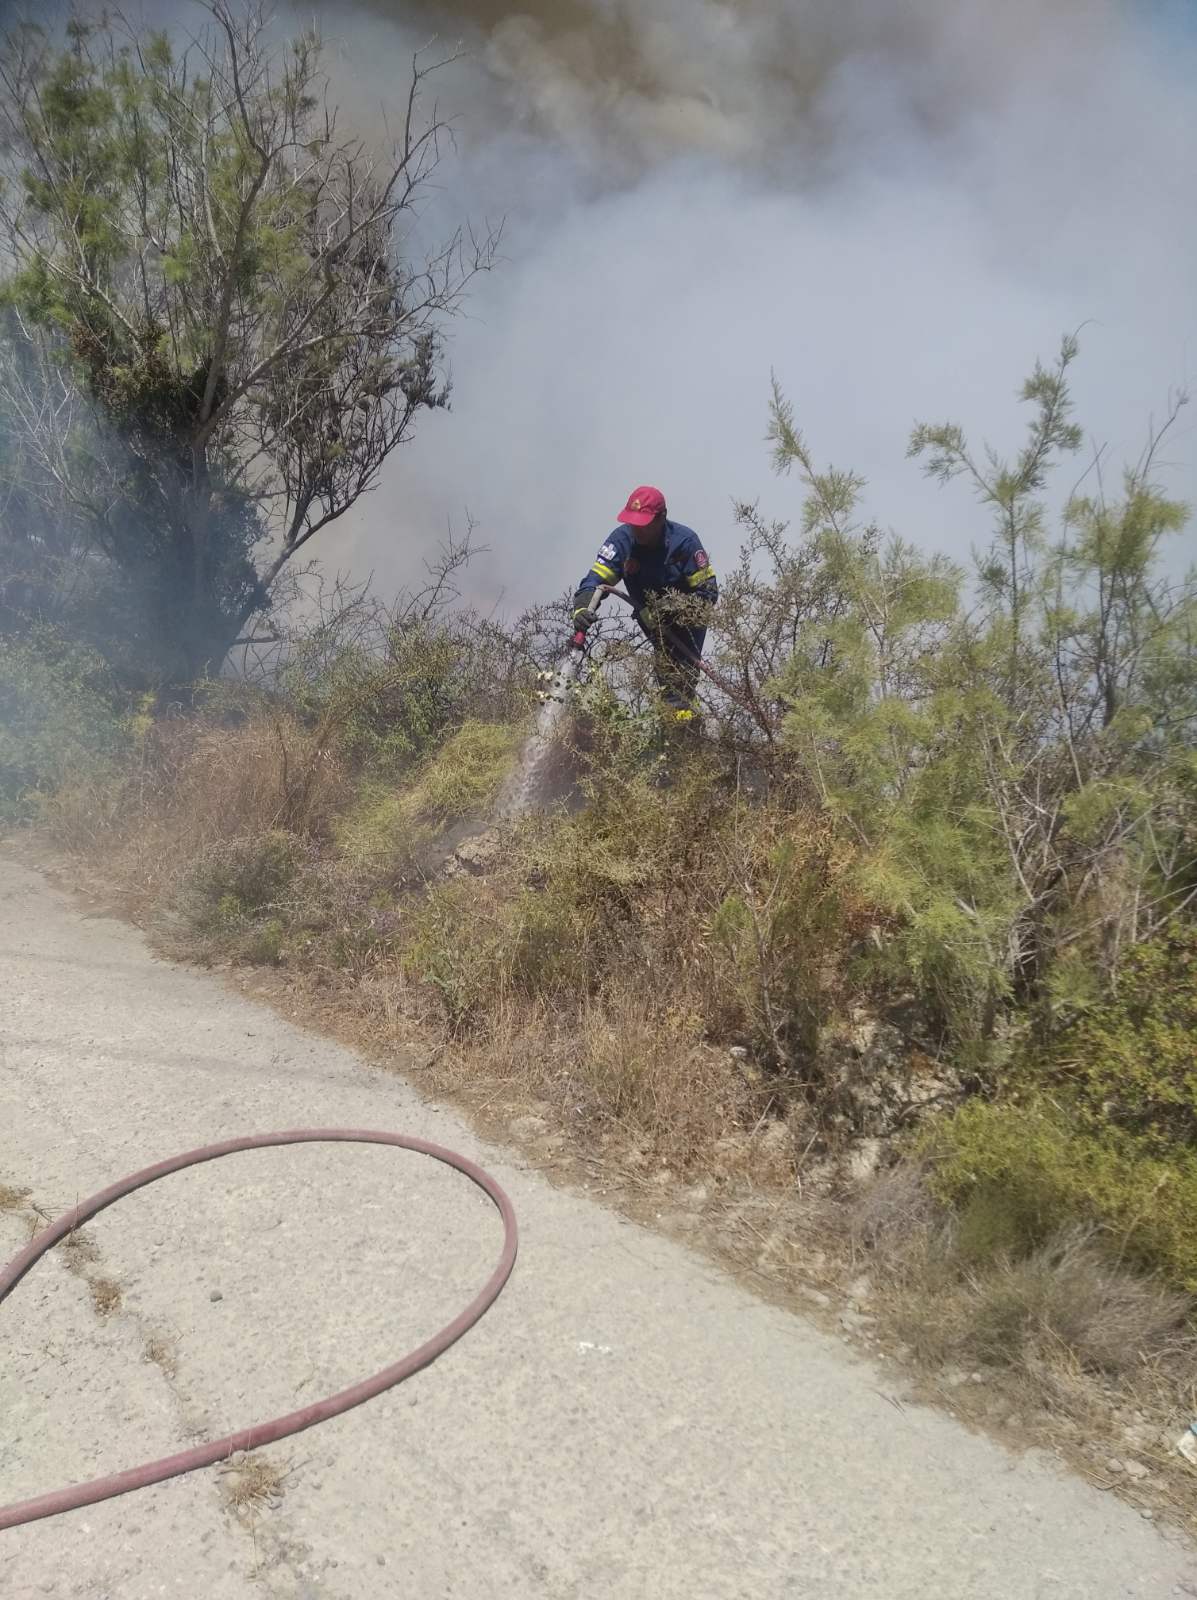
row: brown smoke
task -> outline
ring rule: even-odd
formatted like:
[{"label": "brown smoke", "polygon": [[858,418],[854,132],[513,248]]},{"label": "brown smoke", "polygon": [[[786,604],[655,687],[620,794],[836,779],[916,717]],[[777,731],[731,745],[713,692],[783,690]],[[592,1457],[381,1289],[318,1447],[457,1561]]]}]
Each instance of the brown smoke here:
[{"label": "brown smoke", "polygon": [[443,38],[459,35],[480,57],[503,106],[494,121],[513,122],[629,173],[685,152],[741,159],[793,177],[795,156],[815,159],[833,145],[844,118],[837,86],[866,75],[885,113],[926,134],[948,138],[958,123],[1006,100],[1047,69],[1068,88],[1070,55],[1076,62],[1075,88],[1082,93],[1084,65],[1096,41],[1108,42],[1125,8],[1110,0],[898,0],[530,0],[515,9],[493,0],[438,0],[413,6],[392,0],[359,0],[356,10],[392,19],[410,34],[422,28]]}]

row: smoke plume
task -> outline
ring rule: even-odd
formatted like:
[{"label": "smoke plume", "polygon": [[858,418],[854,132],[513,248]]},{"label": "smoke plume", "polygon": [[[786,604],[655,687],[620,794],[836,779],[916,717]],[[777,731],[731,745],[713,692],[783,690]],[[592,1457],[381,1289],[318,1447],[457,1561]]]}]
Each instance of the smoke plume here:
[{"label": "smoke plume", "polygon": [[[1063,332],[1085,325],[1076,385],[1080,419],[1115,460],[1138,454],[1149,420],[1192,375],[1197,344],[1197,215],[1191,203],[1192,153],[1197,143],[1197,44],[1183,10],[1128,0],[799,0],[527,0],[517,14],[495,0],[453,0],[424,7],[363,1],[320,11],[335,54],[336,87],[360,106],[403,88],[410,51],[431,37],[469,52],[441,78],[441,107],[457,114],[458,147],[433,213],[507,216],[503,266],[479,285],[454,335],[455,410],[427,420],[329,556],[390,588],[409,580],[422,552],[471,514],[492,554],[471,575],[476,598],[502,596],[506,609],[558,593],[581,574],[633,483],[659,482],[675,515],[701,529],[718,562],[733,550],[732,501],[758,497],[778,515],[794,511],[796,488],[770,482],[763,436],[770,369],[776,369],[817,456],[864,472],[870,513],[908,538],[965,559],[987,529],[962,489],[934,490],[903,455],[912,420],[952,418],[1006,450],[1021,437],[1016,389],[1036,356],[1051,357]],[[1197,499],[1197,432],[1183,417],[1168,450],[1170,492]]]}]

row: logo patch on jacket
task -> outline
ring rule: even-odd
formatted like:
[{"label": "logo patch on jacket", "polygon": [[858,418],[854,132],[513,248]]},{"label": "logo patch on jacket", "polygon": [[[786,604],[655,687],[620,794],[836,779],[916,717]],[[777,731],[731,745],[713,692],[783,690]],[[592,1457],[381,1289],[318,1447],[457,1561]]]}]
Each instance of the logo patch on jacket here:
[{"label": "logo patch on jacket", "polygon": [[696,568],[700,569],[705,569],[708,565],[708,558],[704,550],[698,550],[694,557]]},{"label": "logo patch on jacket", "polygon": [[614,545],[610,543],[606,543],[601,548],[599,552],[599,559],[605,562],[609,562],[615,559],[617,555],[617,551]]}]

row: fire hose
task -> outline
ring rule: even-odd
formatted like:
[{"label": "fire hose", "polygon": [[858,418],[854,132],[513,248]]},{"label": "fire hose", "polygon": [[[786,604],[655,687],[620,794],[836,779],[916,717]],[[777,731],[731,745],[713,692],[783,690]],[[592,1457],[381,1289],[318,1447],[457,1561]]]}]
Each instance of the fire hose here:
[{"label": "fire hose", "polygon": [[478,1321],[499,1296],[514,1266],[517,1250],[517,1227],[511,1202],[494,1178],[468,1158],[420,1138],[386,1132],[352,1129],[300,1129],[231,1139],[180,1154],[134,1173],[87,1198],[36,1235],[0,1273],[0,1304],[41,1257],[83,1223],[124,1196],[178,1170],[242,1151],[275,1146],[322,1142],[368,1143],[394,1146],[431,1157],[465,1175],[486,1194],[498,1210],[505,1230],[500,1257],[489,1278],[470,1303],[437,1333],[393,1364],[325,1399],[167,1457],[0,1507],[0,1531],[115,1497],[218,1462],[300,1432],[362,1404],[430,1365]]},{"label": "fire hose", "polygon": [[[659,630],[663,641],[680,654],[700,671],[771,738],[776,733],[760,706],[753,703],[723,676],[706,662],[675,629],[663,624]],[[635,608],[635,602],[628,594],[612,586],[600,585],[595,588],[587,610],[595,617],[602,598],[609,595]],[[573,645],[579,649],[584,649],[586,641],[585,629],[579,629],[573,636]]]}]

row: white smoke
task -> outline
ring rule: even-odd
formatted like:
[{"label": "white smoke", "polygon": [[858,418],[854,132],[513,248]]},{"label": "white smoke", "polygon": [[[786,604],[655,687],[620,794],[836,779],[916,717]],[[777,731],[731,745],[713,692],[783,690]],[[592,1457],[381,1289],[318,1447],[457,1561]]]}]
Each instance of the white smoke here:
[{"label": "white smoke", "polygon": [[[454,338],[455,408],[427,420],[324,555],[390,588],[408,580],[422,553],[469,511],[493,553],[471,578],[478,598],[504,590],[508,607],[557,594],[581,574],[633,483],[660,483],[675,515],[699,528],[718,562],[733,552],[732,500],[756,497],[782,515],[794,510],[795,488],[770,482],[763,436],[770,369],[776,369],[818,456],[865,473],[869,511],[907,537],[963,557],[988,531],[962,490],[936,491],[903,456],[912,420],[950,417],[1008,449],[1022,433],[1014,394],[1036,355],[1051,358],[1061,334],[1086,322],[1076,383],[1080,419],[1115,459],[1138,452],[1151,414],[1192,377],[1197,353],[1197,216],[1191,203],[1192,154],[1197,138],[1197,45],[1182,12],[1120,0],[909,0],[901,8],[882,0],[531,0],[521,16],[486,0],[459,0],[390,22],[380,3],[323,13],[338,53],[337,87],[361,104],[402,84],[409,50],[435,26],[444,41],[460,34],[472,58],[448,72],[440,92],[445,109],[459,111],[459,148],[434,211],[508,214],[504,266],[479,285]],[[1168,489],[1197,500],[1197,427],[1186,419],[1170,438]]]}]

